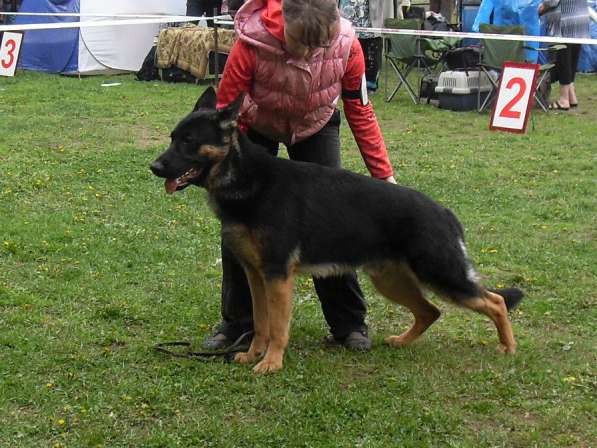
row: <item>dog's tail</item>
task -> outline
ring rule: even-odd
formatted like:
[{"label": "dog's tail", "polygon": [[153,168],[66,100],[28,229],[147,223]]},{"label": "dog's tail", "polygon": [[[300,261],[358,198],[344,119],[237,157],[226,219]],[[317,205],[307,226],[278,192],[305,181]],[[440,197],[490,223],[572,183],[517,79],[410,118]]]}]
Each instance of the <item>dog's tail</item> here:
[{"label": "dog's tail", "polygon": [[509,311],[515,308],[522,300],[524,296],[523,291],[519,289],[514,287],[509,288],[490,289],[488,290],[492,292],[500,295],[504,298],[506,306]]}]

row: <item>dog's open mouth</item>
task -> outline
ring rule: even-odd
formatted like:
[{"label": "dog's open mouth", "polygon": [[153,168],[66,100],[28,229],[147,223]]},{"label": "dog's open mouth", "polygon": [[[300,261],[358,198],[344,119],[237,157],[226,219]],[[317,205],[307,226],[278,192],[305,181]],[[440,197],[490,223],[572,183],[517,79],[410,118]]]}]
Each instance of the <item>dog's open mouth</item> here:
[{"label": "dog's open mouth", "polygon": [[176,179],[166,179],[165,184],[165,189],[168,194],[172,194],[179,190],[184,188],[189,185],[191,181],[199,176],[202,170],[192,168]]}]

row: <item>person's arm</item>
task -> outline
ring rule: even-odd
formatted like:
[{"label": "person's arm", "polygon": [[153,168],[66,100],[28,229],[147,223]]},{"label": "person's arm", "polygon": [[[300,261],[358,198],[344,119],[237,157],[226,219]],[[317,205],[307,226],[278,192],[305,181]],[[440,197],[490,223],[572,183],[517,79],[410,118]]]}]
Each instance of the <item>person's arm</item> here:
[{"label": "person's arm", "polygon": [[560,1],[561,0],[545,0],[539,5],[538,10],[538,12],[540,16],[544,14],[546,12],[557,7],[559,5]]},{"label": "person's arm", "polygon": [[356,142],[366,165],[372,176],[395,183],[392,168],[382,134],[380,129],[372,106],[367,97],[365,77],[365,64],[363,52],[360,44],[355,37],[350,53],[345,74],[342,80],[342,96],[344,107],[344,112]]},{"label": "person's arm", "polygon": [[255,52],[253,48],[238,39],[233,46],[228,56],[220,84],[217,93],[217,103],[216,107],[220,109],[224,108],[236,99],[240,94],[248,92],[252,85],[255,68]]}]

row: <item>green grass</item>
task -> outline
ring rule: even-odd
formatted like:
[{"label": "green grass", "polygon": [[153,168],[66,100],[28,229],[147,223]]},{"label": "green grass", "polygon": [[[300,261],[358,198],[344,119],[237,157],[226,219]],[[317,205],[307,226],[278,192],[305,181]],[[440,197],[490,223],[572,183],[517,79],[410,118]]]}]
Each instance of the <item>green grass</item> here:
[{"label": "green grass", "polygon": [[[399,182],[420,189],[455,210],[466,228],[470,253],[490,286],[516,285],[527,291],[526,301],[511,315],[519,346],[517,355],[507,358],[496,353],[496,332],[486,319],[436,301],[445,314],[413,347],[397,350],[382,345],[382,337],[402,331],[411,323],[408,313],[385,302],[361,275],[370,307],[368,320],[375,345],[371,353],[357,354],[322,346],[327,330],[310,280],[298,282],[291,340],[283,372],[272,376],[254,376],[246,366],[172,359],[152,352],[151,346],[161,341],[187,339],[197,345],[219,319],[220,266],[219,225],[207,208],[205,192],[195,189],[167,197],[161,181],[151,175],[147,166],[166,145],[171,128],[192,106],[203,87],[136,82],[132,76],[117,77],[122,86],[102,89],[103,77],[78,79],[19,72],[15,79],[0,79],[0,441],[0,447],[445,447],[596,447],[596,275],[595,214],[597,78],[581,75],[577,83],[581,106],[577,112],[546,114],[536,112],[525,136],[488,131],[488,114],[446,112],[429,106],[413,106],[403,92],[388,105],[378,93],[373,99]],[[345,167],[365,174],[365,168],[345,123],[342,129]]]}]

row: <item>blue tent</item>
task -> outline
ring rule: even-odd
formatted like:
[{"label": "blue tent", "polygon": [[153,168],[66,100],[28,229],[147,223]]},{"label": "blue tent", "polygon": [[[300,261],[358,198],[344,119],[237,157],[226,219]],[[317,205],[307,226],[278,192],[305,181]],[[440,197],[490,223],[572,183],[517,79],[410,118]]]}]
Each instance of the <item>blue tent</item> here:
[{"label": "blue tent", "polygon": [[[50,30],[28,31],[25,36],[21,52],[20,66],[25,69],[57,73],[77,71],[78,65],[79,39],[79,29],[62,29],[58,30]],[[46,13],[79,13],[79,0],[24,0],[19,12]],[[79,17],[17,16],[16,24],[77,22]]]},{"label": "blue tent", "polygon": [[[597,72],[597,45],[583,45],[581,49],[581,53],[579,59],[578,70],[582,72]],[[592,39],[597,39],[597,23],[593,22],[592,21],[590,31]],[[588,0],[588,6],[597,12],[597,0]]]}]

